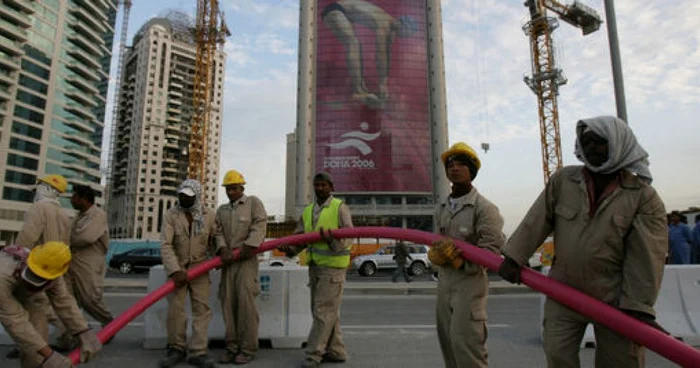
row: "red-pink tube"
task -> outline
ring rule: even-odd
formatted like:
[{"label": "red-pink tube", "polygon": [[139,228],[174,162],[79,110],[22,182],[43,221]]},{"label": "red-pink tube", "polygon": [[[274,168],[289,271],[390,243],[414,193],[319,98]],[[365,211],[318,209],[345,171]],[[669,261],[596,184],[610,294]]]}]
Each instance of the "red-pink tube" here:
[{"label": "red-pink tube", "polygon": [[[521,279],[524,284],[545,294],[560,303],[608,327],[676,363],[684,367],[697,367],[700,363],[700,351],[693,348],[635,319],[604,303],[562,283],[544,276],[537,272],[527,268],[522,270]],[[397,239],[430,245],[434,241],[440,239],[440,235],[407,229],[380,227],[362,227],[358,228],[333,230],[333,235],[337,238],[360,238],[360,237]],[[101,342],[108,340],[149,307],[174,290],[173,281],[168,281],[162,286],[142,299],[103,328],[97,335]],[[499,268],[502,261],[501,257],[465,242],[456,240],[455,244],[463,251],[462,256],[466,259],[495,271]],[[320,233],[308,233],[281,238],[266,242],[256,249],[256,253],[268,251],[284,244],[298,245],[320,240]],[[188,278],[193,279],[221,265],[221,260],[217,257],[203,263],[188,271]],[[79,348],[68,355],[74,364],[78,364],[80,355]],[[233,257],[238,258],[237,250]]]}]

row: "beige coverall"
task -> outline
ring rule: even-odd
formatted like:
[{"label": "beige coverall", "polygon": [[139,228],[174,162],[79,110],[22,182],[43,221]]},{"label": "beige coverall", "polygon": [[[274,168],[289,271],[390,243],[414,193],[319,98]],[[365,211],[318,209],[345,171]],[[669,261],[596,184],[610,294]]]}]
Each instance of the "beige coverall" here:
[{"label": "beige coverall", "polygon": [[15,244],[19,246],[31,249],[37,245],[43,244],[49,241],[60,241],[70,245],[71,220],[67,213],[56,203],[40,201],[32,204],[25,216],[25,221],[22,228],[17,237]]},{"label": "beige coverall", "polygon": [[57,278],[44,292],[33,293],[26,289],[13,273],[23,263],[9,254],[0,251],[0,321],[10,336],[18,345],[20,351],[21,367],[26,368],[38,368],[44,359],[38,352],[42,348],[48,345],[48,326],[45,309],[46,294],[51,304],[71,334],[75,335],[88,329],[88,325],[76,303],[74,298],[70,295],[62,278]]},{"label": "beige coverall", "polygon": [[[347,355],[340,325],[340,314],[344,284],[346,280],[347,269],[341,269],[324,267],[309,263],[309,281],[311,304],[311,311],[313,320],[312,325],[307,341],[306,356],[317,362],[321,362],[323,355],[329,353],[341,359],[346,359]],[[347,205],[343,203],[339,208],[339,228],[353,228],[351,213]],[[314,202],[312,221],[312,228],[315,227],[322,210],[328,207],[334,196],[330,196],[321,207]],[[336,249],[343,249],[351,244],[352,239],[334,239],[335,244],[330,247]],[[304,233],[303,215],[297,224],[296,233]]]},{"label": "beige coverall", "polygon": [[[664,205],[654,189],[625,170],[621,172],[615,189],[603,199],[592,214],[583,166],[568,166],[554,174],[502,251],[521,265],[526,265],[530,256],[549,234],[554,230],[555,257],[549,276],[617,308],[640,311],[652,315],[656,314],[653,307],[657,298],[663,273],[668,243]],[[545,305],[544,320],[544,346],[549,368],[579,367],[579,346],[588,323],[593,323],[590,319],[571,310],[548,298]],[[644,351],[641,346],[594,322],[597,343],[595,363],[596,367],[644,367]]]},{"label": "beige coverall", "polygon": [[[186,296],[189,291],[192,313],[192,333],[189,351],[191,356],[207,354],[208,340],[208,329],[212,314],[209,304],[210,287],[211,283],[208,273],[190,281],[187,286],[178,288],[168,296],[167,329],[169,347],[185,352],[186,344],[187,314],[185,310]],[[208,259],[209,241],[216,229],[214,212],[202,206],[202,215],[204,219],[203,227],[198,235],[193,236],[190,224],[185,213],[180,209],[174,206],[165,214],[161,248],[161,254],[165,272],[169,276],[178,271],[186,271]]]},{"label": "beige coverall", "polygon": [[70,246],[72,257],[70,269],[64,276],[68,290],[72,293],[80,307],[104,326],[114,318],[103,301],[103,287],[106,268],[106,263],[105,259],[109,243],[107,221],[105,212],[93,204],[86,212],[78,214],[73,223],[70,236]]},{"label": "beige coverall", "polygon": [[[256,256],[247,260],[234,262],[222,270],[219,294],[226,331],[225,341],[227,350],[235,353],[240,352],[253,357],[258,349],[259,316],[255,302],[255,297],[260,294],[260,288],[258,276],[259,263]],[[240,248],[245,245],[257,248],[265,240],[267,221],[267,215],[262,202],[257,197],[244,195],[233,203],[221,205],[218,209],[216,215],[217,232],[216,237],[217,254],[224,248],[232,249]]]},{"label": "beige coverall", "polygon": [[[36,246],[51,241],[60,241],[70,245],[71,220],[67,212],[57,203],[45,201],[40,201],[32,204],[25,215],[25,221],[22,227],[15,242],[16,245],[30,249]],[[36,298],[43,301],[45,314],[48,322],[56,326],[57,330],[56,332],[57,336],[61,336],[58,343],[64,347],[69,347],[72,343],[68,335],[65,334],[66,330],[61,321],[56,315],[50,306],[49,302],[44,293],[39,293]]]},{"label": "beige coverall", "polygon": [[[455,269],[448,265],[438,267],[439,275],[436,310],[437,331],[445,366],[450,368],[465,367],[488,367],[488,353],[485,345],[488,334],[486,323],[487,317],[488,278],[485,267],[466,261],[461,269]],[[450,205],[450,197],[437,206],[436,215],[438,229],[440,234],[452,238],[465,241],[491,252],[498,254],[505,241],[505,237],[502,230],[504,222],[497,206],[478,193],[475,187],[467,195],[453,199],[454,206]]]}]

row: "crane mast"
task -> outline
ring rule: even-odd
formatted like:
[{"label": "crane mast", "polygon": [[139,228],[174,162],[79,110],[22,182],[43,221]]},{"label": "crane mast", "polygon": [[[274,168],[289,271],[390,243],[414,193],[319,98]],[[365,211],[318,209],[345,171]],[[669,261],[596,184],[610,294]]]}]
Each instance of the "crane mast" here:
[{"label": "crane mast", "polygon": [[117,62],[114,79],[115,83],[112,111],[112,122],[109,139],[109,152],[108,150],[106,177],[105,184],[108,188],[104,191],[105,199],[105,208],[109,208],[111,197],[111,191],[113,188],[112,182],[114,167],[113,169],[115,151],[116,129],[118,118],[119,103],[119,98],[121,86],[121,72],[123,68],[130,10],[132,5],[132,0],[122,0],[119,2],[122,6],[122,19],[119,45],[118,49]]},{"label": "crane mast", "polygon": [[230,34],[225,24],[223,14],[219,11],[219,0],[198,0],[195,27],[196,58],[195,65],[193,96],[193,116],[190,135],[188,154],[188,177],[201,182],[204,204],[208,203],[206,192],[208,181],[206,166],[208,148],[209,122],[212,88],[212,77],[214,69],[217,45],[224,45],[225,37]]},{"label": "crane mast", "polygon": [[555,61],[552,34],[559,24],[557,19],[546,15],[548,9],[559,16],[564,21],[582,29],[584,36],[597,30],[602,22],[600,18],[594,10],[575,1],[572,5],[565,5],[553,0],[527,0],[524,5],[530,10],[530,20],[522,27],[530,42],[532,75],[524,78],[524,81],[537,97],[544,182],[547,183],[551,175],[562,166],[562,160],[557,97],[559,93],[559,87],[568,82],[561,69],[557,68]]}]

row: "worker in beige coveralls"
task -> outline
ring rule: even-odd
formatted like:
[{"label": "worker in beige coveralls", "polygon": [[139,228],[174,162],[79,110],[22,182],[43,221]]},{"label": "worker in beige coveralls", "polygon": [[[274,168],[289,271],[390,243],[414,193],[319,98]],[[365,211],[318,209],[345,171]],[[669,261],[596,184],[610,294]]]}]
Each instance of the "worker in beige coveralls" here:
[{"label": "worker in beige coveralls", "polygon": [[186,179],[178,189],[178,203],[164,215],[164,224],[161,237],[161,251],[164,269],[169,278],[175,283],[176,289],[168,298],[167,326],[168,340],[168,351],[160,363],[160,367],[166,368],[174,366],[185,359],[187,347],[186,341],[187,315],[185,309],[186,297],[189,292],[192,314],[192,331],[187,362],[191,365],[203,368],[214,367],[214,361],[207,356],[208,344],[208,329],[212,314],[209,304],[210,284],[209,273],[188,281],[187,271],[208,259],[210,238],[216,231],[214,212],[201,204],[201,186],[196,180]]},{"label": "worker in beige coveralls", "polygon": [[[52,241],[59,241],[69,245],[70,239],[71,220],[68,214],[61,206],[58,199],[61,194],[66,192],[68,183],[62,175],[46,175],[38,179],[33,203],[25,215],[25,221],[14,244],[29,249],[37,245]],[[51,308],[48,301],[40,292],[36,298],[43,298],[45,305],[44,309],[47,319],[57,327],[59,338],[59,348],[63,351],[74,348],[74,340],[64,333],[66,330]],[[7,358],[17,358],[20,352],[16,347],[7,352]]]},{"label": "worker in beige coveralls", "polygon": [[[472,183],[482,165],[474,149],[462,141],[452,146],[441,155],[448,179],[452,184],[451,193],[443,202],[438,204],[435,216],[439,234],[449,237],[438,241],[433,244],[429,255],[439,271],[436,309],[437,331],[445,366],[450,368],[465,367],[488,367],[488,355],[486,347],[487,333],[487,313],[488,277],[485,267],[463,260],[450,239],[459,239],[499,255],[505,240],[502,230],[504,222],[497,206],[480,194]],[[444,247],[450,248],[452,252],[440,254],[437,260],[434,254],[443,252]]]},{"label": "worker in beige coveralls", "polygon": [[[253,360],[258,349],[259,316],[254,298],[261,293],[258,277],[259,262],[253,251],[263,242],[266,234],[267,215],[261,200],[257,197],[244,195],[245,180],[242,174],[235,170],[229,170],[224,177],[223,184],[230,202],[219,207],[216,214],[216,251],[223,263],[219,294],[226,331],[225,338],[226,350],[219,359],[219,363],[243,365]],[[240,249],[239,259],[233,260],[234,249]]]},{"label": "worker in beige coveralls", "polygon": [[80,341],[81,351],[81,362],[88,362],[102,347],[97,335],[90,329],[75,301],[66,288],[62,275],[68,270],[71,260],[71,251],[65,243],[53,241],[41,245],[37,245],[31,249],[14,245],[5,247],[0,252],[0,321],[11,338],[18,344],[21,368],[68,368],[73,366],[69,358],[54,351],[48,344],[48,325],[46,315],[47,299],[69,332]]},{"label": "worker in beige coveralls", "polygon": [[[625,122],[615,117],[604,116],[578,121],[575,155],[585,165],[564,167],[554,174],[502,251],[506,257],[498,273],[509,282],[520,282],[520,267],[527,266],[529,257],[550,233],[554,232],[555,256],[548,276],[567,284],[608,304],[656,328],[663,330],[655,321],[654,305],[659,292],[668,244],[664,203],[651,185],[652,176],[648,168],[647,153],[638,143],[632,131]],[[580,367],[579,347],[587,325],[593,322],[596,338],[595,367],[644,367],[644,350],[642,346],[574,311],[548,298],[544,308],[544,348],[549,368]]]},{"label": "worker in beige coveralls", "polygon": [[340,363],[348,360],[340,325],[340,310],[347,269],[350,263],[351,239],[338,240],[333,238],[330,230],[341,228],[353,228],[352,219],[348,206],[340,200],[332,196],[333,186],[332,176],[325,172],[320,172],[314,176],[313,183],[316,201],[306,206],[296,229],[296,233],[321,231],[322,241],[302,246],[283,246],[279,247],[291,258],[306,248],[308,253],[309,279],[311,302],[311,310],[313,321],[307,342],[306,356],[301,365],[305,368],[313,368],[324,362]]},{"label": "worker in beige coveralls", "polygon": [[93,189],[88,186],[80,185],[74,185],[71,200],[72,206],[79,212],[71,227],[70,242],[72,257],[71,267],[64,276],[68,290],[73,294],[79,307],[104,326],[113,320],[113,316],[103,301],[103,287],[106,268],[105,259],[109,244],[107,217],[103,210],[94,205],[95,193]]}]

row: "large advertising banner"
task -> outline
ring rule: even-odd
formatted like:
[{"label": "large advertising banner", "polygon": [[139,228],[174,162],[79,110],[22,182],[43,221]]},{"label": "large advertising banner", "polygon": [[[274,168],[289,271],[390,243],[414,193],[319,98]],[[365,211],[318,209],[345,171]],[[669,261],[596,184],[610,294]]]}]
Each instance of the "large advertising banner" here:
[{"label": "large advertising banner", "polygon": [[317,171],[325,170],[333,175],[336,192],[432,192],[428,81],[428,60],[425,0],[319,0],[317,17],[316,118],[315,162]]}]

